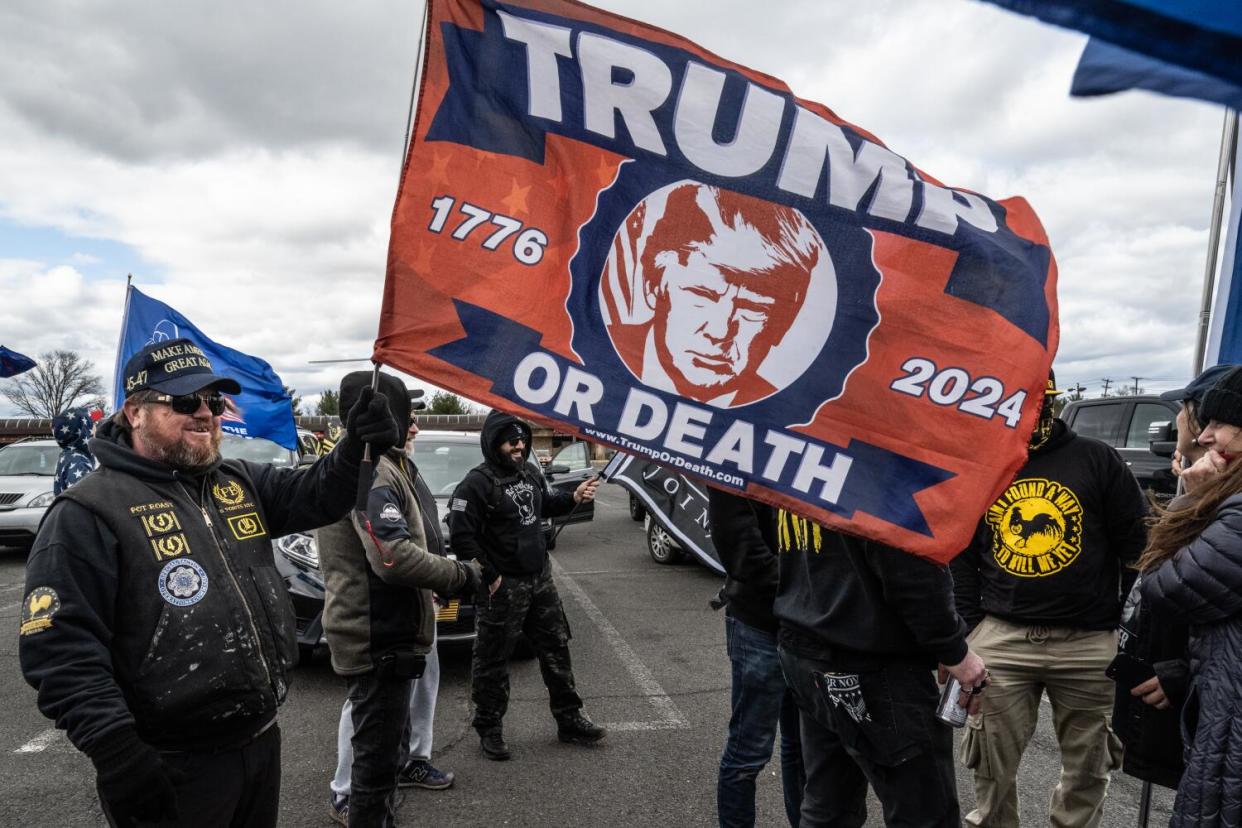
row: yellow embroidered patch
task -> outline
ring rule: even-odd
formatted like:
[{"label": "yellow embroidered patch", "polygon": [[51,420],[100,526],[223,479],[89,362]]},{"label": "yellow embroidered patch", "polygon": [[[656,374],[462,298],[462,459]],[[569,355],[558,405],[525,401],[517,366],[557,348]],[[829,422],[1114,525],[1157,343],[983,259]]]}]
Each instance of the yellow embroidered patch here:
[{"label": "yellow embroidered patch", "polygon": [[189,553],[188,541],[185,535],[180,533],[152,538],[150,542],[155,553],[157,560],[163,560],[184,555]]},{"label": "yellow embroidered patch", "polygon": [[235,537],[239,540],[245,540],[266,535],[266,531],[259,518],[257,512],[250,512],[242,515],[231,516],[227,518],[228,524]]},{"label": "yellow embroidered patch", "polygon": [[57,593],[51,587],[36,587],[29,594],[23,602],[22,607],[20,629],[20,635],[24,636],[40,632],[50,628],[54,614],[59,611],[61,605]]},{"label": "yellow embroidered patch", "polygon": [[174,511],[164,511],[140,516],[140,519],[148,537],[159,535],[181,530],[180,523]]}]

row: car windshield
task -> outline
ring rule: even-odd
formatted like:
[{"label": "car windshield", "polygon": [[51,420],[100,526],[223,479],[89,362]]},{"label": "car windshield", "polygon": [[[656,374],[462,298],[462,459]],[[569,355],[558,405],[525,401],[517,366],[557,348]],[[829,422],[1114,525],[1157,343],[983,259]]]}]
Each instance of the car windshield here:
[{"label": "car windshield", "polygon": [[297,465],[296,457],[293,452],[269,440],[262,438],[244,438],[224,432],[220,448],[221,456],[226,459],[239,459],[285,467],[293,467]]},{"label": "car windshield", "polygon": [[53,445],[32,446],[16,444],[0,449],[0,475],[24,475],[53,476],[61,450],[59,446]]},{"label": "car windshield", "polygon": [[422,438],[417,438],[414,443],[413,459],[430,490],[437,496],[450,496],[458,484],[472,468],[482,462],[481,450],[478,443],[473,441],[448,442]]}]

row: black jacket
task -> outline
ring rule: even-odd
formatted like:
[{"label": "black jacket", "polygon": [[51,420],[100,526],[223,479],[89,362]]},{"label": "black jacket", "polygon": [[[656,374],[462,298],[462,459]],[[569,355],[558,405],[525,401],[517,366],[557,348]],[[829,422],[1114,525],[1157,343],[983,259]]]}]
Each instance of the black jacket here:
[{"label": "black jacket", "polygon": [[846,671],[864,670],[895,661],[923,666],[958,664],[967,654],[966,627],[953,608],[952,582],[947,567],[879,543],[829,530],[781,510],[777,514],[777,543],[780,554],[779,585],[774,610],[780,623],[779,644],[801,655],[826,661]]},{"label": "black jacket", "polygon": [[726,613],[747,625],[775,634],[779,625],[772,609],[778,586],[778,565],[775,514],[772,507],[731,493],[709,487],[708,517],[713,544],[727,573],[725,588]]},{"label": "black jacket", "polygon": [[[532,575],[541,573],[547,561],[546,543],[540,520],[565,514],[572,510],[574,501],[572,493],[547,489],[544,480],[526,461],[531,451],[529,426],[511,415],[493,409],[485,420],[480,439],[485,462],[470,471],[455,490],[449,506],[450,545],[454,553],[463,560],[478,560],[482,566],[485,582],[492,583],[498,575]],[[497,442],[506,432],[516,428],[524,430],[526,441],[523,461],[518,468],[497,450]]]},{"label": "black jacket", "polygon": [[58,497],[50,508],[28,559],[19,646],[23,675],[37,691],[39,708],[88,756],[106,750],[110,735],[135,727],[139,738],[159,748],[183,750],[232,744],[270,722],[287,692],[286,672],[296,656],[294,618],[285,587],[274,566],[270,538],[312,528],[345,514],[354,498],[360,452],[348,446],[306,469],[283,469],[242,461],[222,461],[200,476],[191,477],[134,453],[126,436],[109,423],[90,444],[101,468]]},{"label": "black jacket", "polygon": [[1158,709],[1131,695],[1134,680],[1117,679],[1112,728],[1125,747],[1122,770],[1131,776],[1169,788],[1176,788],[1184,770],[1180,718],[1188,688],[1188,628],[1161,616],[1158,609],[1141,601],[1140,584],[1135,583],[1124,605],[1119,630],[1119,652],[1148,666],[1154,671],[1171,705],[1165,709]]},{"label": "black jacket", "polygon": [[1122,599],[1134,578],[1128,565],[1136,561],[1146,542],[1145,503],[1140,488],[1116,451],[1098,440],[1080,437],[1057,419],[1050,442],[1031,454],[1012,482],[981,519],[971,545],[951,563],[958,611],[972,629],[986,613],[1016,624],[1059,626],[1090,630],[1111,630],[1117,626]]},{"label": "black jacket", "polygon": [[1242,826],[1242,680],[1242,495],[1234,495],[1222,503],[1213,522],[1189,545],[1179,550],[1175,556],[1144,576],[1139,587],[1142,599],[1173,621],[1190,625],[1189,646],[1191,685],[1182,720],[1183,736],[1186,742],[1186,767],[1178,791],[1171,826]]}]

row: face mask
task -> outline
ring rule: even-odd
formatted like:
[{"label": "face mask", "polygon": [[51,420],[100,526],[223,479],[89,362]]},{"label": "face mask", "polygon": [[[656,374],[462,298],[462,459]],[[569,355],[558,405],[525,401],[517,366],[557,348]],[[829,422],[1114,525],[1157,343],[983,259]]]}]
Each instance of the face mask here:
[{"label": "face mask", "polygon": [[1035,450],[1044,446],[1051,439],[1053,428],[1053,403],[1054,397],[1046,396],[1040,414],[1040,418],[1032,434],[1028,444],[1028,450]]}]

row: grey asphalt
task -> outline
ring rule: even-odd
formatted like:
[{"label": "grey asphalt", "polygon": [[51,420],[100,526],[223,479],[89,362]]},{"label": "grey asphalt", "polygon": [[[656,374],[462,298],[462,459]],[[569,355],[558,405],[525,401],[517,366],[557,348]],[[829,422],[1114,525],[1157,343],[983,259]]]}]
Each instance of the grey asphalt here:
[{"label": "grey asphalt", "polygon": [[[442,680],[435,735],[434,763],[457,774],[457,784],[447,792],[409,791],[400,809],[401,824],[449,826],[706,826],[715,824],[715,771],[729,715],[729,664],[724,650],[723,617],[707,606],[721,579],[695,563],[660,567],[647,556],[641,524],[629,520],[624,492],[605,485],[594,523],[566,528],[554,556],[559,586],[573,631],[572,651],[579,688],[591,717],[610,726],[608,738],[595,748],[559,744],[535,661],[515,662],[506,735],[515,756],[506,764],[484,760],[468,723],[469,651],[442,651]],[[17,661],[18,606],[23,592],[24,554],[0,548],[0,621],[11,632],[0,641],[0,694],[6,710],[0,718],[0,825],[96,826],[105,824],[94,796],[92,767],[36,709],[34,694],[21,677]],[[345,686],[322,657],[296,670],[290,697],[280,716],[284,736],[281,826],[327,826],[328,781],[334,769],[336,728]],[[1060,768],[1046,705],[1019,774],[1023,825],[1047,825],[1047,798]],[[1140,786],[1136,780],[1116,773],[1103,814],[1105,826],[1135,826]],[[777,762],[761,775],[756,796],[760,826],[785,825]],[[1157,789],[1151,825],[1166,825],[1173,794]],[[958,784],[964,813],[974,797],[968,772],[959,769]],[[884,824],[872,799],[870,826]]]}]

